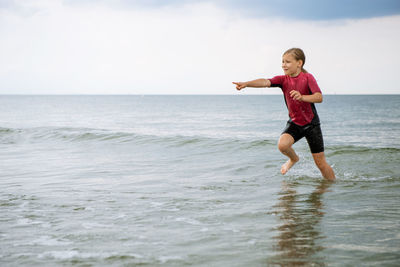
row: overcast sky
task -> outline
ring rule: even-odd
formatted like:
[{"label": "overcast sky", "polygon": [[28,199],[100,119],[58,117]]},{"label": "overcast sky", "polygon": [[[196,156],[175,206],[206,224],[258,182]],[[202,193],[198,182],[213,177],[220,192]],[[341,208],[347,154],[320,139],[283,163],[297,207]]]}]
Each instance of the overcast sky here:
[{"label": "overcast sky", "polygon": [[[301,47],[306,54],[305,68],[315,76],[323,92],[327,94],[400,94],[400,87],[397,77],[400,66],[400,0],[347,0],[325,1],[253,0],[241,1],[216,0],[212,1],[180,0],[115,0],[0,0],[0,94],[238,94],[231,82],[271,77],[283,74],[281,67],[282,52],[292,47]],[[251,93],[264,94],[279,93],[279,89],[247,89],[239,94]]]}]

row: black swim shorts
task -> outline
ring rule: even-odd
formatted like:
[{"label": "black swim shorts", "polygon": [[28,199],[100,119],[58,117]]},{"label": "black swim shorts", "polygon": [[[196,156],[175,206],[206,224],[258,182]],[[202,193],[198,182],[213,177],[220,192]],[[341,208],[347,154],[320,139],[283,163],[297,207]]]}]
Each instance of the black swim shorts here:
[{"label": "black swim shorts", "polygon": [[304,126],[301,126],[297,125],[291,121],[288,121],[286,126],[282,134],[285,133],[290,134],[294,139],[295,143],[299,140],[304,137],[306,137],[309,146],[312,153],[319,153],[324,151],[324,146],[322,132],[319,124],[315,124],[311,123]]}]

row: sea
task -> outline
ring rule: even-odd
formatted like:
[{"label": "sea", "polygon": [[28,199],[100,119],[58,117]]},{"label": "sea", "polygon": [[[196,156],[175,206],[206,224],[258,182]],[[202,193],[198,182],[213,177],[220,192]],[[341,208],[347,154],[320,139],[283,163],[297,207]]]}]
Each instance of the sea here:
[{"label": "sea", "polygon": [[302,139],[293,146],[301,160],[285,175],[280,174],[280,167],[287,159],[278,150],[277,141],[288,120],[288,113],[282,95],[126,95],[104,96],[85,95],[55,96],[33,95],[1,95],[0,100],[0,266],[386,266],[400,266],[400,95],[326,95],[322,104],[316,104],[324,137],[326,158],[338,177],[335,182],[326,181],[315,166],[306,141]]}]

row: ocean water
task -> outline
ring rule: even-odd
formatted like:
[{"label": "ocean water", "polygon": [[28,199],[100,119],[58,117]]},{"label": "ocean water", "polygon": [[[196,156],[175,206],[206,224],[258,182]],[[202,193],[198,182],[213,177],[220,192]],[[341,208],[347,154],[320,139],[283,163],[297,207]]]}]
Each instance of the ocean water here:
[{"label": "ocean water", "polygon": [[324,103],[316,105],[321,119],[327,158],[338,177],[332,184],[324,180],[315,166],[305,139],[293,145],[301,159],[285,176],[280,174],[280,167],[287,159],[277,150],[277,141],[287,119],[287,112],[282,95],[233,96],[0,96],[0,266],[399,266],[400,260],[400,96],[325,96]]}]

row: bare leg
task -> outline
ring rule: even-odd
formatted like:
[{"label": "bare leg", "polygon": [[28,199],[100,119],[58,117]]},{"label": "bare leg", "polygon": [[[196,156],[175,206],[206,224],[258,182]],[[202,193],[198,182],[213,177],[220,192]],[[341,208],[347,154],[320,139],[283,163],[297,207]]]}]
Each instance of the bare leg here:
[{"label": "bare leg", "polygon": [[281,135],[278,143],[278,147],[282,154],[283,154],[289,158],[289,159],[286,163],[282,165],[281,170],[281,174],[286,174],[289,170],[295,163],[299,161],[299,158],[292,147],[293,143],[294,145],[294,140],[292,136],[288,134],[285,133]]},{"label": "bare leg", "polygon": [[313,153],[312,155],[316,164],[324,178],[328,180],[335,180],[335,175],[333,170],[330,165],[326,162],[326,159],[323,151],[319,153]]}]

